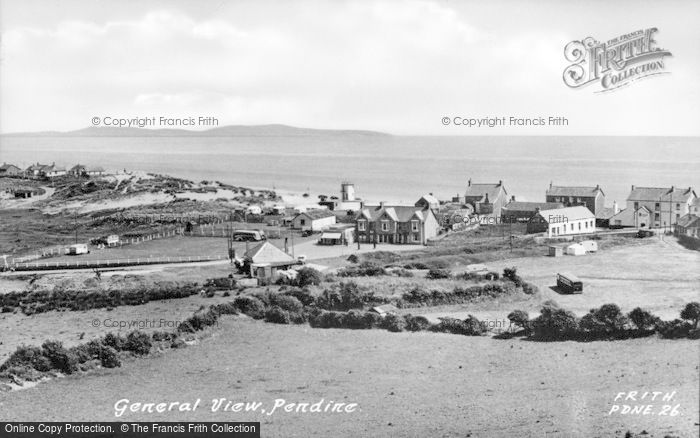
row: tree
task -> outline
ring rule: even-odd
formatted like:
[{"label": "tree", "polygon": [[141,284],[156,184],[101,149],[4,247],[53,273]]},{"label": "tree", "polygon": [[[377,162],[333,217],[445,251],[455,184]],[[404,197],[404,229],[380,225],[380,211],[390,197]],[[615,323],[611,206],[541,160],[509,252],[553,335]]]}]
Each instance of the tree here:
[{"label": "tree", "polygon": [[522,328],[528,334],[530,330],[530,322],[528,313],[524,311],[520,310],[516,310],[512,312],[507,316],[511,324]]},{"label": "tree", "polygon": [[309,267],[304,267],[298,270],[296,280],[298,287],[304,287],[310,285],[318,285],[322,282],[322,277],[321,273],[317,270],[313,268]]},{"label": "tree", "polygon": [[685,320],[689,320],[693,322],[694,329],[697,329],[700,318],[700,302],[689,302],[685,307],[680,313],[680,317]]},{"label": "tree", "polygon": [[629,312],[628,317],[629,319],[638,329],[643,331],[650,330],[655,327],[660,319],[649,312],[638,307]]}]

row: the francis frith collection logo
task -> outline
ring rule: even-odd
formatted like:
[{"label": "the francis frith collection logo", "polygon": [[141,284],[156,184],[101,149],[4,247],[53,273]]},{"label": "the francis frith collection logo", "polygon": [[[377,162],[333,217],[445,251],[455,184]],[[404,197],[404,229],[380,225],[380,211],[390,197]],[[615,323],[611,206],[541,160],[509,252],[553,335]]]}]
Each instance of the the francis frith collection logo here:
[{"label": "the francis frith collection logo", "polygon": [[657,28],[649,28],[622,35],[604,42],[600,42],[591,37],[578,41],[573,41],[565,46],[565,57],[571,64],[564,70],[563,79],[566,85],[572,88],[578,88],[588,85],[599,84],[600,89],[595,92],[604,92],[618,89],[640,79],[656,75],[667,73],[664,61],[664,57],[673,55],[668,50],[658,47],[654,37],[657,32]]}]

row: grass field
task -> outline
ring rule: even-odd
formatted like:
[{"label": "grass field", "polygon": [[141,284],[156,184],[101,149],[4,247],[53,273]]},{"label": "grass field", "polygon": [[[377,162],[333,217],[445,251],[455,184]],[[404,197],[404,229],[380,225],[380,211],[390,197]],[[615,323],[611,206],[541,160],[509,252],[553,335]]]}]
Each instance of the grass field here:
[{"label": "grass field", "polygon": [[[0,394],[0,408],[6,420],[25,421],[41,418],[46,421],[261,421],[262,437],[391,437],[404,436],[477,437],[529,436],[622,437],[628,430],[647,437],[698,436],[698,345],[697,341],[645,339],[613,342],[571,343],[542,343],[426,333],[393,333],[377,330],[364,331],[311,329],[303,326],[280,326],[238,317],[225,317],[213,336],[196,346],[170,352],[149,360],[134,360],[115,370],[102,370],[86,376],[57,379],[23,391]],[[679,406],[680,416],[658,416],[664,403],[654,402],[653,415],[608,415],[617,393],[633,391],[676,391],[671,403]],[[135,402],[193,402],[200,397],[203,405],[195,412],[129,413],[116,419],[114,404],[122,398]],[[315,403],[322,399],[359,404],[354,413],[269,413],[277,398],[296,403]],[[210,412],[211,400],[222,397],[239,402],[261,402],[265,413]]]}]

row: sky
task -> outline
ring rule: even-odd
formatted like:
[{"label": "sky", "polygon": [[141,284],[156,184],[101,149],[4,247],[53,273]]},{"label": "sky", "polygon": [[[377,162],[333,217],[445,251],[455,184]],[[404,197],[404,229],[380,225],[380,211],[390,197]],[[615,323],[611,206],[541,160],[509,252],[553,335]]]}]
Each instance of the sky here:
[{"label": "sky", "polygon": [[[279,123],[311,128],[376,130],[401,135],[700,135],[700,49],[699,2],[695,1],[462,1],[222,1],[0,0],[0,133],[82,129],[91,125],[91,119],[151,117],[181,118],[216,117],[219,125]],[[664,60],[668,74],[647,78],[610,93],[595,93],[593,88],[570,89],[562,81],[563,70],[570,64],[564,57],[565,44],[591,36],[601,41],[651,26],[658,28],[656,43],[673,54]],[[441,119],[499,117],[567,117],[568,126],[513,126],[486,128],[444,125]]]}]

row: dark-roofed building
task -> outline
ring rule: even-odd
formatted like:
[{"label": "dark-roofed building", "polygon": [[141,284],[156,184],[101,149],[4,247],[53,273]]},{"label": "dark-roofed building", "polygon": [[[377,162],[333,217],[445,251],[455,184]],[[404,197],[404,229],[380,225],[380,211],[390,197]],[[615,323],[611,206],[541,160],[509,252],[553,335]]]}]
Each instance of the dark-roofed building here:
[{"label": "dark-roofed building", "polygon": [[24,172],[26,177],[33,178],[40,178],[44,176],[43,171],[46,167],[49,167],[49,165],[37,163],[29,166]]},{"label": "dark-roofed building", "polygon": [[596,215],[602,213],[605,206],[605,195],[599,185],[593,186],[556,186],[551,183],[546,192],[546,202],[555,202],[564,204],[565,207],[580,206],[585,206]]},{"label": "dark-roofed building", "polygon": [[687,214],[679,219],[676,225],[675,230],[676,235],[683,235],[696,238],[700,238],[700,217],[694,214]]},{"label": "dark-roofed building", "polygon": [[356,220],[356,234],[359,242],[372,243],[416,244],[426,244],[427,240],[437,235],[440,227],[434,212],[429,208],[410,206],[390,206],[382,203],[378,206],[365,207],[360,211]]},{"label": "dark-roofed building", "polygon": [[528,202],[512,201],[501,208],[501,219],[504,223],[527,222],[539,211],[544,210],[553,210],[565,207],[562,203],[554,202]]},{"label": "dark-roofed building", "polygon": [[682,188],[677,188],[674,186],[668,188],[650,187],[640,187],[632,185],[630,194],[627,199],[627,208],[636,211],[645,206],[652,213],[651,224],[651,228],[666,227],[676,224],[681,217],[690,213],[690,209],[697,197],[692,187]]},{"label": "dark-roofed building", "polygon": [[501,179],[498,183],[473,183],[469,178],[467,188],[465,192],[464,202],[471,205],[474,209],[474,213],[480,215],[485,215],[499,217],[501,216],[501,208],[508,202],[508,194]]},{"label": "dark-roofed building", "polygon": [[414,204],[416,207],[429,208],[435,210],[439,210],[440,206],[439,200],[431,193],[424,195]]},{"label": "dark-roofed building", "polygon": [[86,166],[79,164],[76,165],[69,169],[68,173],[71,175],[79,177],[86,173]]},{"label": "dark-roofed building", "polygon": [[0,167],[0,176],[19,176],[23,174],[22,170],[18,167],[14,165],[6,163],[3,163]]},{"label": "dark-roofed building", "polygon": [[570,235],[595,233],[595,216],[586,206],[575,206],[549,210],[541,210],[528,222],[527,229],[527,233],[546,233],[548,237],[556,237]]},{"label": "dark-roofed building", "polygon": [[296,216],[294,218],[292,222],[292,227],[296,229],[315,231],[321,231],[335,224],[336,222],[336,216],[332,211],[317,209],[315,210],[310,210],[300,213]]}]

